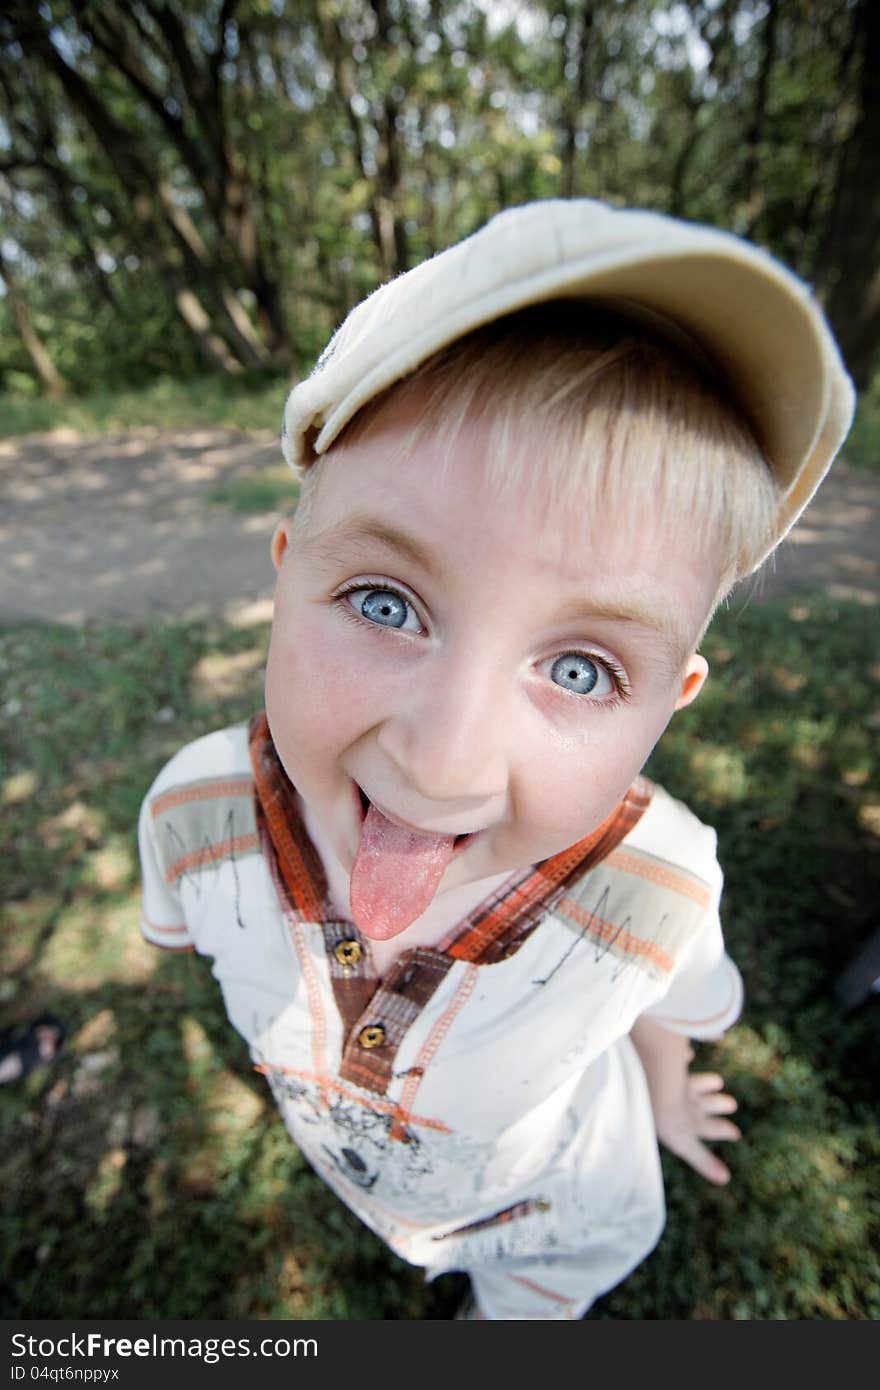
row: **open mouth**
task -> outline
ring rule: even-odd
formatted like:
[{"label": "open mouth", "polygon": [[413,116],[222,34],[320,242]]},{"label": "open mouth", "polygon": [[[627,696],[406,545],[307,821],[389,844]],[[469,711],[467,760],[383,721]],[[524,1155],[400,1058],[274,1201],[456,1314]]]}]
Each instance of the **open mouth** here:
[{"label": "open mouth", "polygon": [[[361,824],[366,817],[372,803],[358,783],[353,783],[361,816]],[[469,841],[473,840],[478,832],[454,836],[453,847],[453,854],[457,854]]]}]

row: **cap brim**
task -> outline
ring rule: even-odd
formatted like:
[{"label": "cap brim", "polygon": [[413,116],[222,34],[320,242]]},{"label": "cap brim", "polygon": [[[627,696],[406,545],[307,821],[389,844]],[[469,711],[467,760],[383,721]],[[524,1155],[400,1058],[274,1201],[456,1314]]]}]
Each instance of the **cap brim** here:
[{"label": "cap brim", "polygon": [[285,454],[292,465],[303,462],[303,438],[308,430],[317,454],[325,451],[359,409],[434,353],[478,327],[515,310],[555,298],[626,299],[676,323],[702,346],[731,385],[757,434],[783,494],[775,545],[808,501],[847,434],[855,397],[830,330],[807,286],[763,251],[725,232],[647,212],[619,211],[588,200],[548,200],[503,212],[473,236],[381,287],[350,314],[313,375],[291,392],[285,417]]}]

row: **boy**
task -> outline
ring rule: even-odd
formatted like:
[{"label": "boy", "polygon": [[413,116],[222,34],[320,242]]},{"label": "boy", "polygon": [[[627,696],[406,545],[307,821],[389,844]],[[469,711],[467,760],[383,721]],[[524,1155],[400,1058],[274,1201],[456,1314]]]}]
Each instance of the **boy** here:
[{"label": "boy", "polygon": [[500,215],[473,237],[381,288],[353,312],[286,407],[283,451],[304,478],[297,514],[279,523],[270,546],[278,575],[264,715],[190,744],[159,774],[140,815],[146,938],[211,955],[232,1024],[246,1037],[298,1146],[349,1207],[429,1277],[456,1268],[470,1273],[474,1316],[496,1319],[577,1318],[653,1249],[665,1221],[657,1136],[713,1183],[730,1176],[705,1141],[738,1138],[720,1076],[689,1074],[690,1038],[717,1038],[739,1016],[741,982],[722,945],[714,832],[639,772],[671,716],[698,696],[708,669],[697,648],[714,607],[781,539],[828,468],[852,417],[852,391],[825,323],[800,282],[760,252],[725,233],[585,201],[535,203]]}]

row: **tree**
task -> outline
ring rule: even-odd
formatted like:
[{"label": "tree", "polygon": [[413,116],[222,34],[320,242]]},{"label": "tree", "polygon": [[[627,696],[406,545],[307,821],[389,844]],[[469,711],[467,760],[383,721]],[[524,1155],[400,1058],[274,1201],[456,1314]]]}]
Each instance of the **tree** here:
[{"label": "tree", "polygon": [[826,308],[857,389],[866,389],[871,381],[880,343],[880,86],[880,7],[871,0],[859,0],[855,8],[854,35],[860,62],[857,115],[851,134],[840,154],[832,204],[818,264],[819,277],[826,290]]},{"label": "tree", "polygon": [[[195,44],[184,21],[166,3],[143,3],[137,7],[72,0],[65,25],[59,26],[26,0],[11,0],[4,17],[6,47],[14,43],[59,86],[72,116],[110,166],[129,210],[129,234],[141,258],[152,260],[162,272],[170,298],[216,370],[236,372],[287,360],[286,334],[275,285],[262,259],[246,177],[234,152],[219,73],[227,51],[234,0],[225,0],[220,14],[218,45],[206,53]],[[208,235],[204,235],[175,186],[174,165],[182,165],[198,190]],[[255,329],[238,296],[249,291],[258,307],[266,338]],[[172,168],[153,128],[158,124],[174,154]],[[121,103],[121,90],[132,99]],[[168,94],[179,91],[183,102]]]},{"label": "tree", "polygon": [[[54,324],[48,344],[55,368],[77,389],[89,381],[190,374],[202,363],[225,375],[305,367],[348,309],[375,285],[472,230],[499,208],[541,196],[591,196],[665,211],[739,231],[774,251],[825,294],[830,315],[857,380],[868,380],[878,337],[878,92],[878,6],[864,0],[526,0],[512,7],[478,0],[133,0],[8,0],[0,18],[0,190],[5,199],[18,303],[28,304],[32,325]],[[42,377],[32,356],[19,346],[14,364]]]},{"label": "tree", "polygon": [[59,373],[34,326],[27,304],[19,290],[10,265],[0,251],[0,277],[5,287],[15,323],[23,345],[35,372],[49,398],[59,398],[67,393],[67,384]]}]

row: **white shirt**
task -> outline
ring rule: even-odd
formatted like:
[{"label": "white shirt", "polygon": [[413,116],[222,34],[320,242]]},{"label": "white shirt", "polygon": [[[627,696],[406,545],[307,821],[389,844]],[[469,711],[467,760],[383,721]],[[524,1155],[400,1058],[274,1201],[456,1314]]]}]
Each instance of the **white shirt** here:
[{"label": "white shirt", "polygon": [[[346,1204],[402,1256],[435,1274],[493,1260],[614,1249],[621,1278],[656,1240],[663,1223],[663,1199],[653,1122],[643,1072],[627,1035],[636,1018],[647,1012],[672,1030],[703,1039],[717,1037],[737,1019],[743,998],[739,974],[724,952],[718,913],[722,876],[715,855],[715,833],[658,787],[637,824],[605,859],[566,885],[508,955],[487,963],[455,957],[455,946],[407,949],[383,981],[370,969],[370,943],[323,900],[318,857],[301,824],[292,827],[303,858],[291,850],[298,887],[292,896],[256,803],[246,726],[215,732],[183,748],[160,773],[143,803],[139,829],[144,888],[143,935],[156,945],[193,949],[211,958],[230,1020],[247,1041],[298,1147]],[[536,877],[513,875],[483,918],[515,924],[518,904]]]}]

